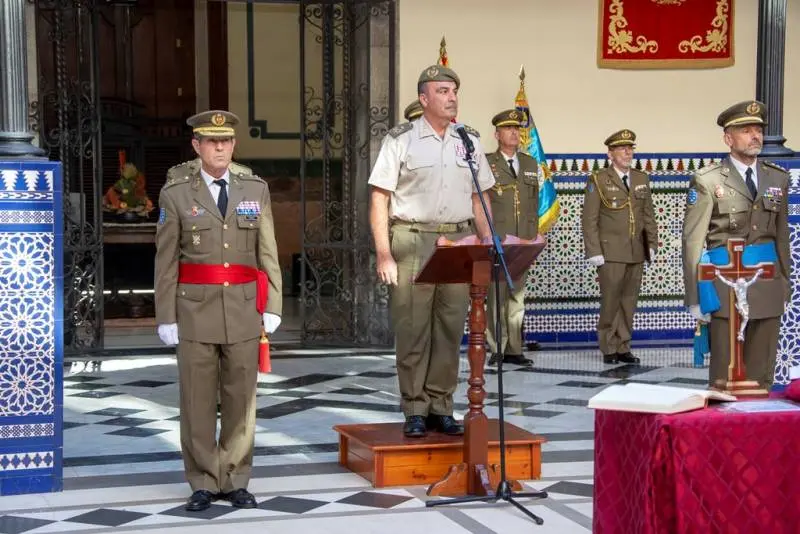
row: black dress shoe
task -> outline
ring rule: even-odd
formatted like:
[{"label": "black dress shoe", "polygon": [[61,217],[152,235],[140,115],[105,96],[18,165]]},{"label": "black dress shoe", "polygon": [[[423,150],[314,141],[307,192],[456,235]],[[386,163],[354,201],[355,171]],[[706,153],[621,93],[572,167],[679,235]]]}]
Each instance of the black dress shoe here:
[{"label": "black dress shoe", "polygon": [[513,364],[528,367],[533,367],[533,361],[524,357],[523,355],[519,354],[505,354],[504,357],[503,362],[509,364]]},{"label": "black dress shoe", "polygon": [[527,350],[530,351],[538,351],[540,350],[540,346],[538,342],[534,340],[535,341],[528,342],[526,345]]},{"label": "black dress shoe", "polygon": [[426,429],[425,418],[419,415],[407,416],[403,429],[403,432],[406,437],[416,438],[425,436],[427,432]]},{"label": "black dress shoe", "polygon": [[452,415],[442,415],[430,414],[426,419],[426,427],[430,430],[434,430],[450,436],[462,435],[464,431],[463,425],[458,422]]},{"label": "black dress shoe", "polygon": [[257,506],[256,500],[254,496],[244,488],[240,488],[221,495],[221,498],[231,503],[233,507],[247,509],[256,508]]},{"label": "black dress shoe", "polygon": [[185,510],[191,512],[199,512],[208,509],[215,497],[213,493],[207,490],[196,490],[190,497],[185,507]]},{"label": "black dress shoe", "polygon": [[633,364],[640,363],[640,358],[636,357],[630,352],[626,352],[624,353],[617,353],[616,357],[620,362]]},{"label": "black dress shoe", "polygon": [[497,364],[499,360],[499,356],[497,353],[493,353],[489,359],[487,365],[493,367],[497,366]]},{"label": "black dress shoe", "polygon": [[619,363],[618,356],[617,354],[611,354],[607,355],[603,355],[603,362],[606,364],[615,364]]}]

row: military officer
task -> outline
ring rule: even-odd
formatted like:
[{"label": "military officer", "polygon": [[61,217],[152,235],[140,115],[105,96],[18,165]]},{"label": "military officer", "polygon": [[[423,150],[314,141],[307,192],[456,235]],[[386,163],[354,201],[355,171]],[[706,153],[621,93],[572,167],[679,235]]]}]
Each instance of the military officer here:
[{"label": "military officer", "polygon": [[385,138],[369,180],[371,187],[370,223],[377,253],[377,273],[380,281],[390,285],[391,315],[396,338],[396,359],[403,411],[406,418],[404,433],[410,437],[424,436],[431,428],[454,436],[463,433],[463,426],[454,419],[452,398],[457,382],[460,343],[463,335],[468,302],[469,290],[466,284],[414,284],[413,280],[434,250],[439,235],[455,240],[477,231],[480,237],[491,236],[478,194],[489,202],[487,192],[495,183],[480,144],[478,133],[469,127],[465,128],[474,147],[474,159],[481,191],[475,190],[467,159],[469,155],[452,122],[458,111],[459,78],[452,69],[435,65],[424,69],[418,80],[419,100],[424,110],[422,118],[393,127]]},{"label": "military officer", "polygon": [[407,106],[404,111],[404,118],[408,121],[412,121],[417,119],[422,116],[423,112],[423,108],[418,99],[416,99]]},{"label": "military officer", "polygon": [[640,289],[644,260],[652,261],[657,251],[657,225],[655,219],[649,178],[646,174],[631,167],[633,159],[636,137],[630,129],[623,129],[612,134],[605,140],[611,165],[600,171],[593,172],[586,184],[582,216],[583,236],[587,261],[598,270],[601,299],[597,329],[599,346],[605,363],[639,363],[640,359],[630,352],[633,318]]},{"label": "military officer", "polygon": [[[268,333],[274,332],[280,324],[282,284],[272,218],[269,190],[265,182],[231,161],[238,118],[231,112],[214,110],[195,115],[186,120],[193,130],[192,146],[200,159],[170,168],[159,201],[160,212],[156,235],[155,292],[157,331],[164,344],[177,345],[181,420],[181,444],[186,476],[193,492],[185,507],[191,512],[207,509],[215,498],[224,498],[240,509],[256,507],[255,497],[246,490],[251,473],[254,439],[259,337],[262,327]],[[219,392],[221,424],[219,443],[216,438],[217,394]]]},{"label": "military officer", "polygon": [[[527,120],[523,112],[510,108],[495,115],[492,120],[498,147],[496,151],[486,155],[496,182],[490,193],[495,230],[502,240],[508,233],[524,239],[535,239],[538,234],[538,166],[536,160],[528,154],[518,151],[520,140],[520,129]],[[488,365],[494,365],[502,354],[504,363],[530,366],[534,363],[522,355],[525,284],[527,275],[514,282],[514,290],[509,292],[507,284],[501,284],[501,310],[500,314],[502,341],[498,347],[494,334],[497,315],[494,284],[490,284],[488,299],[487,341],[492,352]]]},{"label": "military officer", "polygon": [[723,130],[723,139],[730,149],[729,156],[719,163],[707,166],[695,172],[689,187],[682,235],[685,302],[694,318],[709,323],[709,343],[710,347],[709,386],[723,389],[728,379],[730,346],[728,321],[731,313],[738,313],[729,309],[728,299],[718,297],[728,294],[728,288],[721,280],[712,282],[719,301],[715,307],[700,297],[697,266],[706,250],[711,263],[727,263],[727,254],[720,262],[713,260],[719,248],[725,249],[728,238],[745,238],[746,252],[754,262],[764,261],[776,263],[775,280],[757,280],[748,288],[749,320],[746,326],[743,353],[748,380],[758,381],[760,386],[767,389],[772,385],[781,317],[790,298],[790,271],[791,263],[788,218],[788,172],[769,161],[758,158],[763,144],[763,127],[766,123],[767,109],[763,103],[752,100],[738,103],[721,112],[716,122]]}]

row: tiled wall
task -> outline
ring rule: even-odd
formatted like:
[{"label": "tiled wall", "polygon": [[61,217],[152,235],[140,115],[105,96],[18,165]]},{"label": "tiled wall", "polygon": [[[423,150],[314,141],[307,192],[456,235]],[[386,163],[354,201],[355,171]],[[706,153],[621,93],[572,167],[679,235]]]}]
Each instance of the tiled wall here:
[{"label": "tiled wall", "polygon": [[[585,262],[580,218],[582,208],[584,187],[591,170],[606,166],[606,156],[602,154],[565,154],[549,156],[561,208],[559,220],[547,235],[548,245],[539,258],[527,282],[525,329],[527,338],[564,345],[596,341],[596,325],[599,308],[599,289],[595,269]],[[722,154],[637,154],[636,167],[650,174],[659,233],[659,250],[655,261],[646,267],[637,312],[634,321],[634,339],[663,342],[690,343],[695,323],[683,305],[683,286],[681,264],[681,234],[688,184],[693,170],[720,160]],[[800,263],[800,161],[777,161],[785,168],[791,168],[790,220],[792,224],[793,284],[796,290],[792,305],[785,315],[776,372],[779,383],[785,381],[786,370],[800,347],[800,317],[795,303],[800,299],[798,272]]]},{"label": "tiled wall", "polygon": [[63,284],[62,271],[63,231],[60,163],[31,160],[27,161],[0,161],[0,495],[60,491],[62,487],[62,466]]}]

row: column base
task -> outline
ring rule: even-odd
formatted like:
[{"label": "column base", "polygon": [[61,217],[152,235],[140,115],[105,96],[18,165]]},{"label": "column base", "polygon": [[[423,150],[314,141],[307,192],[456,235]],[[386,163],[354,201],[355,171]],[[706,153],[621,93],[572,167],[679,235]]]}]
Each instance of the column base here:
[{"label": "column base", "polygon": [[0,132],[0,158],[46,158],[46,151],[41,148],[37,147],[31,143],[33,136],[25,133],[5,132]]}]

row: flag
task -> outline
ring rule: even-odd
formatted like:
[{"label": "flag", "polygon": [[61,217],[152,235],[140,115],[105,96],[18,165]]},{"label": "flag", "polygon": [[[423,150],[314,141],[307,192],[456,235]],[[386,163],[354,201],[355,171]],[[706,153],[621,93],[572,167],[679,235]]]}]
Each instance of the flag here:
[{"label": "flag", "polygon": [[558,199],[544,152],[539,134],[531,114],[524,86],[525,75],[524,66],[519,73],[520,85],[515,101],[515,108],[524,113],[527,121],[520,130],[520,146],[522,151],[527,153],[537,161],[540,181],[538,205],[539,222],[538,227],[539,233],[544,234],[548,232],[558,218],[560,210]]},{"label": "flag", "polygon": [[444,35],[440,42],[439,57],[437,61],[437,65],[438,64],[445,67],[449,67],[449,63],[446,48],[446,41]]}]

